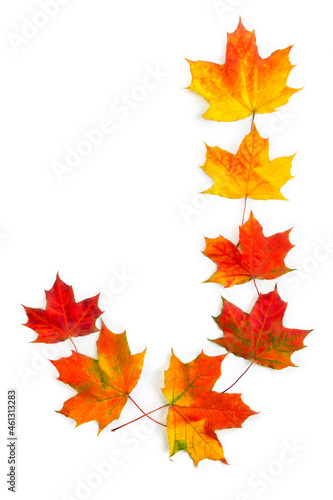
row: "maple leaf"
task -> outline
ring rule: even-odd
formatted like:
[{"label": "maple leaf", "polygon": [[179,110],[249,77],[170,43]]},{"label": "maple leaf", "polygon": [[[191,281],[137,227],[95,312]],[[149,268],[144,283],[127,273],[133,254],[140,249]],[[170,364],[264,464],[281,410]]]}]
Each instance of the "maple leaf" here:
[{"label": "maple leaf", "polygon": [[98,360],[73,351],[71,356],[54,361],[51,361],[59,373],[58,379],[74,388],[79,393],[66,401],[59,413],[75,420],[78,426],[89,421],[96,420],[99,424],[99,433],[113,421],[119,417],[129,395],[137,384],[141,374],[145,352],[133,355],[130,352],[125,331],[120,334],[112,333],[103,323],[97,345]]},{"label": "maple leaf", "polygon": [[170,405],[167,418],[167,430],[170,449],[170,457],[182,449],[188,453],[196,465],[205,458],[226,462],[222,446],[217,437],[215,431],[230,428],[239,428],[248,417],[255,414],[242,400],[240,394],[219,393],[212,390],[215,383],[221,374],[221,363],[226,355],[209,357],[202,352],[199,356],[190,363],[182,363],[172,352],[170,366],[165,373],[165,386],[162,391]]},{"label": "maple leaf", "polygon": [[250,314],[245,313],[238,307],[224,299],[221,315],[214,319],[225,336],[212,341],[236,355],[255,362],[260,365],[276,369],[282,369],[289,366],[296,366],[291,360],[291,355],[296,351],[304,348],[303,340],[312,330],[289,329],[283,326],[283,319],[287,304],[280,297],[275,286],[274,291],[259,296]]},{"label": "maple leaf", "polygon": [[75,337],[84,336],[99,330],[95,325],[96,320],[102,313],[98,306],[99,295],[76,302],[74,296],[72,287],[63,282],[58,273],[53,287],[49,291],[45,291],[47,305],[45,310],[37,308],[24,307],[29,321],[24,325],[34,330],[38,336],[34,343],[56,343]]},{"label": "maple leaf", "polygon": [[204,193],[217,195],[227,198],[236,199],[247,197],[258,200],[286,199],[280,192],[281,187],[289,180],[293,178],[290,172],[294,155],[287,157],[280,157],[271,161],[269,158],[269,140],[260,136],[254,124],[252,124],[251,130],[242,141],[236,154],[231,153],[218,147],[211,147],[207,146],[206,159],[205,164],[201,167],[209,177],[213,178],[214,184]]},{"label": "maple leaf", "polygon": [[293,246],[289,240],[289,234],[292,229],[266,237],[264,236],[262,227],[251,212],[248,221],[239,228],[239,246],[235,245],[223,236],[213,239],[206,238],[206,247],[203,253],[217,265],[217,270],[207,281],[221,284],[227,287],[248,282],[252,279],[274,279],[292,270],[285,266],[284,259],[287,254]]},{"label": "maple leaf", "polygon": [[273,52],[267,59],[262,59],[259,55],[254,31],[247,31],[239,20],[238,28],[227,36],[226,58],[225,63],[221,65],[210,62],[198,61],[189,61],[192,78],[192,82],[188,88],[204,97],[211,107],[203,114],[204,118],[220,121],[233,121],[245,118],[256,113],[268,113],[273,112],[279,107],[287,103],[290,97],[301,89],[294,89],[287,86],[287,80],[291,70],[294,66],[289,62],[289,53],[292,46]]}]

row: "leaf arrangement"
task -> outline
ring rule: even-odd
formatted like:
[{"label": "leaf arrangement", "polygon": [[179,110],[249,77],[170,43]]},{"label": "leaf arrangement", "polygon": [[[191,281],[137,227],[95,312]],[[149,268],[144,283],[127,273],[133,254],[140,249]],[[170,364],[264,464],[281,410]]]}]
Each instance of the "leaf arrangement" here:
[{"label": "leaf arrangement", "polygon": [[[58,275],[52,288],[46,292],[46,310],[24,307],[28,317],[26,325],[39,335],[34,342],[55,343],[70,340],[75,348],[70,356],[52,362],[59,373],[59,380],[75,389],[78,394],[65,402],[59,413],[75,420],[77,426],[90,421],[98,421],[99,433],[120,416],[129,398],[142,415],[167,428],[171,456],[182,450],[188,453],[195,465],[205,458],[227,463],[216,430],[239,428],[248,417],[256,414],[241,400],[241,395],[228,392],[254,363],[277,370],[294,365],[290,355],[304,347],[303,340],[311,330],[290,329],[283,326],[283,319],[287,304],[280,297],[276,288],[267,294],[260,294],[256,280],[273,280],[291,271],[285,264],[284,259],[293,246],[289,240],[290,229],[267,237],[251,210],[248,220],[244,222],[247,199],[264,200],[286,200],[279,190],[291,177],[290,171],[293,156],[269,159],[269,140],[261,137],[254,123],[256,113],[270,113],[286,103],[298,89],[289,88],[286,81],[293,66],[289,62],[290,47],[276,51],[264,60],[259,55],[254,32],[247,31],[240,21],[236,31],[228,35],[225,64],[220,65],[204,61],[189,62],[192,75],[191,89],[204,97],[210,106],[202,117],[218,121],[232,121],[251,117],[250,131],[241,142],[236,155],[220,148],[207,146],[206,161],[202,168],[214,183],[205,193],[228,198],[244,198],[243,220],[239,230],[239,242],[235,244],[222,236],[206,240],[204,255],[216,264],[216,271],[207,281],[229,287],[253,281],[259,296],[249,314],[224,298],[221,313],[215,320],[223,335],[211,341],[229,352],[249,360],[250,364],[236,382],[223,392],[214,391],[214,385],[221,375],[221,364],[227,354],[208,356],[202,351],[193,361],[184,364],[172,351],[169,369],[165,373],[165,385],[162,391],[167,404],[145,413],[130,395],[139,381],[146,351],[132,355],[127,342],[126,333],[114,334],[102,322],[100,330],[95,323],[102,313],[98,306],[98,295],[76,303],[72,287],[63,282]],[[73,339],[101,330],[97,343],[98,360],[78,353]],[[153,419],[150,414],[168,406],[166,424]]]}]

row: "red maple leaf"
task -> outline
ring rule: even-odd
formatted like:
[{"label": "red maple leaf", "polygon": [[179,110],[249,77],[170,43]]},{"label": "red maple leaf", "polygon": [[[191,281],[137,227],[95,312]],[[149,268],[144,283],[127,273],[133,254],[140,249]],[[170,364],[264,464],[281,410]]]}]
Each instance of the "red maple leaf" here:
[{"label": "red maple leaf", "polygon": [[227,287],[248,282],[252,279],[274,279],[292,270],[284,265],[284,258],[293,246],[289,240],[289,234],[291,229],[268,237],[264,236],[262,227],[251,212],[250,216],[247,222],[240,227],[239,232],[239,245],[237,246],[222,236],[215,239],[206,238],[206,247],[203,254],[208,257],[217,264],[217,271],[206,281],[219,283]]},{"label": "red maple leaf", "polygon": [[276,369],[282,369],[288,366],[296,366],[291,360],[291,355],[296,351],[304,348],[303,339],[313,330],[304,330],[285,328],[282,323],[287,304],[280,297],[275,286],[274,291],[259,296],[250,314],[244,312],[238,307],[224,299],[221,315],[214,319],[225,336],[212,341],[236,355],[255,362],[260,365]]},{"label": "red maple leaf", "polygon": [[28,322],[24,325],[34,330],[39,335],[34,342],[39,343],[56,343],[75,337],[84,336],[99,330],[95,324],[96,320],[102,313],[98,306],[99,294],[76,303],[72,287],[64,283],[58,273],[53,287],[49,291],[45,291],[47,304],[45,310],[37,308],[24,307],[28,317]]}]

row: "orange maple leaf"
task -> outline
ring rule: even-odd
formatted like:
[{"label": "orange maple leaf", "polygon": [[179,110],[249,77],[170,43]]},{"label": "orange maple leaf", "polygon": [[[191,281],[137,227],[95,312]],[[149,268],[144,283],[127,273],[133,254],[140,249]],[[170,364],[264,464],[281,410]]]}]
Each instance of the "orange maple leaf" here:
[{"label": "orange maple leaf", "polygon": [[207,146],[206,159],[205,164],[201,167],[209,177],[213,178],[214,184],[204,193],[218,195],[222,197],[236,199],[247,197],[258,200],[286,199],[280,192],[281,187],[289,180],[293,178],[290,172],[294,155],[287,157],[280,157],[271,161],[269,158],[269,140],[262,138],[253,123],[250,133],[246,135],[240,145],[236,154],[231,153],[218,147],[211,147]]},{"label": "orange maple leaf", "polygon": [[248,221],[239,228],[239,245],[237,246],[222,236],[214,239],[206,238],[206,247],[203,253],[217,265],[217,270],[207,281],[221,284],[227,287],[248,282],[252,279],[274,279],[292,270],[287,267],[284,263],[284,259],[288,253],[293,247],[289,240],[289,234],[292,229],[266,237],[264,236],[262,227],[251,212]]},{"label": "orange maple leaf", "polygon": [[38,335],[37,339],[32,342],[37,343],[56,343],[75,337],[84,336],[99,330],[95,324],[96,320],[102,313],[98,306],[99,294],[91,298],[85,299],[77,303],[75,300],[72,287],[63,282],[58,275],[53,286],[49,291],[45,291],[47,304],[46,309],[33,308],[23,306],[28,317],[28,321],[24,326],[28,327],[34,330]]},{"label": "orange maple leaf", "polygon": [[255,362],[260,365],[276,369],[282,369],[289,366],[296,366],[291,360],[291,355],[296,351],[304,348],[303,340],[312,330],[289,329],[283,326],[283,318],[287,305],[280,297],[275,286],[274,291],[259,296],[250,314],[245,313],[238,307],[224,299],[221,315],[214,319],[225,336],[212,341],[236,355]]},{"label": "orange maple leaf", "polygon": [[119,334],[112,333],[103,323],[97,345],[98,360],[73,351],[71,356],[54,361],[51,361],[59,373],[58,379],[74,388],[79,393],[66,401],[59,413],[76,421],[76,427],[84,423],[95,420],[99,423],[99,433],[114,420],[119,418],[121,412],[127,401],[129,395],[136,385],[140,377],[146,350],[136,355],[131,355],[127,341],[126,332]]},{"label": "orange maple leaf", "polygon": [[196,466],[204,458],[226,462],[222,446],[217,437],[215,430],[241,427],[243,422],[250,416],[255,414],[242,400],[240,394],[219,393],[212,390],[215,383],[221,374],[221,363],[226,355],[210,357],[202,353],[190,363],[183,364],[172,352],[170,367],[165,373],[165,386],[162,391],[170,405],[167,418],[167,430],[170,449],[170,457],[179,451],[184,450],[189,454]]},{"label": "orange maple leaf", "polygon": [[300,89],[294,89],[287,86],[287,80],[291,70],[294,66],[289,62],[289,53],[292,46],[273,52],[267,59],[262,59],[259,55],[254,31],[246,30],[240,20],[237,29],[232,33],[228,34],[225,63],[221,65],[210,62],[199,61],[195,62],[189,61],[192,78],[192,82],[188,88],[203,96],[210,105],[209,109],[203,114],[204,118],[220,121],[233,121],[244,118],[257,113],[268,113],[273,112],[279,107],[287,103],[290,97]]}]

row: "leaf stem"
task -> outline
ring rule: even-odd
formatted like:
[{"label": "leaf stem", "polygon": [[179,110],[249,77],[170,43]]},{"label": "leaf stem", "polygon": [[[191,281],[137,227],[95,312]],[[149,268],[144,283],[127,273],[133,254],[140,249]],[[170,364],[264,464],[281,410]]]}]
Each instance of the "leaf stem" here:
[{"label": "leaf stem", "polygon": [[133,402],[133,404],[144,414],[142,415],[147,417],[154,422],[162,426],[166,427],[166,425],[156,420],[151,417],[140,408],[138,404],[134,401],[132,397],[128,394],[128,398]]},{"label": "leaf stem", "polygon": [[259,297],[260,294],[259,289],[258,289],[255,278],[253,276],[253,282],[255,287]]},{"label": "leaf stem", "polygon": [[76,352],[78,352],[77,348],[74,342],[75,341],[73,341],[71,336],[69,336],[69,338],[74,347]]},{"label": "leaf stem", "polygon": [[248,367],[246,369],[238,378],[235,382],[226,389],[223,392],[222,390],[222,394],[226,392],[234,386],[246,373],[250,368],[252,365],[254,361],[252,361]]},{"label": "leaf stem", "polygon": [[[149,413],[145,413],[141,416],[124,424],[113,429],[111,429],[111,432],[113,432],[119,429],[143,418],[146,416],[150,419],[149,415],[161,409],[169,406],[169,404],[164,404],[166,405],[160,406],[160,407],[148,412]],[[166,426],[165,424],[161,424],[160,422],[160,425]],[[158,421],[157,423],[159,423]]]},{"label": "leaf stem", "polygon": [[247,198],[249,197],[245,196],[244,202],[244,206],[242,219],[242,223],[241,225],[245,224],[244,223],[246,209],[247,203]]},{"label": "leaf stem", "polygon": [[[248,196],[246,194],[245,198],[243,214],[242,221],[242,226],[244,223],[246,209],[247,201]],[[251,126],[251,131],[253,128],[255,116],[255,111],[253,111],[252,115]]]}]

